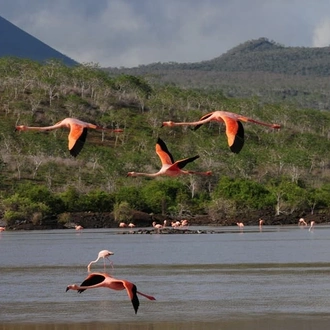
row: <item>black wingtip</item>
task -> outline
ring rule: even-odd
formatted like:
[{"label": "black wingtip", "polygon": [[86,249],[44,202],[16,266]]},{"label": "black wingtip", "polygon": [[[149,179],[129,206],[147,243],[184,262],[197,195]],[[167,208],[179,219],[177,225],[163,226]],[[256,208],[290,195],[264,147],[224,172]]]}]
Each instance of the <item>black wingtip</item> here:
[{"label": "black wingtip", "polygon": [[133,295],[133,297],[131,301],[135,312],[136,315],[140,304],[139,301],[138,297],[137,296],[137,289],[135,285],[134,284],[132,289]]},{"label": "black wingtip", "polygon": [[238,129],[235,138],[234,142],[230,147],[231,151],[234,153],[238,154],[242,149],[244,145],[244,129],[243,125],[239,120],[238,123]]}]

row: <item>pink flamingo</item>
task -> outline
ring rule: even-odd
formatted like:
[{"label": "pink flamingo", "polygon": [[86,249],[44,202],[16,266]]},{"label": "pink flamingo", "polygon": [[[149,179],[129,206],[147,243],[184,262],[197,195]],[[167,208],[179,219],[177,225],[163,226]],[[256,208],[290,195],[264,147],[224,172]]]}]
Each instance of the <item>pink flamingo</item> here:
[{"label": "pink flamingo", "polygon": [[301,226],[307,226],[307,224],[305,220],[303,219],[305,218],[300,218],[298,222],[298,225]]},{"label": "pink flamingo", "polygon": [[128,172],[127,176],[133,176],[131,177],[141,176],[154,177],[163,175],[173,177],[178,176],[182,174],[191,174],[204,175],[208,176],[212,174],[212,171],[202,172],[190,171],[182,170],[187,164],[195,160],[200,157],[198,155],[190,158],[187,158],[174,162],[174,159],[163,140],[158,138],[156,146],[156,152],[159,157],[161,161],[162,165],[161,169],[156,173],[146,173],[132,172]]},{"label": "pink flamingo", "polygon": [[47,131],[56,129],[61,128],[66,128],[70,129],[68,140],[69,140],[68,145],[69,150],[71,155],[75,157],[79,154],[83,147],[86,140],[87,134],[87,130],[90,129],[105,130],[115,132],[123,132],[123,129],[109,129],[101,127],[100,126],[85,122],[75,118],[66,118],[51,126],[41,127],[34,127],[22,125],[16,126],[16,130],[19,131],[35,130],[36,131]]},{"label": "pink flamingo", "polygon": [[136,315],[140,304],[137,294],[141,295],[145,297],[150,300],[157,300],[152,296],[148,295],[138,291],[136,285],[126,280],[114,278],[109,275],[105,273],[90,273],[80,286],[73,284],[67,286],[66,291],[71,290],[77,290],[80,294],[87,289],[91,289],[103,287],[115,290],[122,290],[126,289],[128,296],[132,303]]},{"label": "pink flamingo", "polygon": [[160,224],[158,224],[154,221],[152,224],[152,225],[154,228],[159,229],[163,228],[164,227]]},{"label": "pink flamingo", "polygon": [[188,220],[184,219],[185,220],[181,220],[181,226],[183,227],[188,226]]},{"label": "pink flamingo", "polygon": [[0,228],[0,232],[2,232],[6,230],[6,228],[1,226]]},{"label": "pink flamingo", "polygon": [[105,259],[107,259],[110,263],[110,264],[113,269],[113,264],[111,260],[110,261],[109,256],[114,255],[114,253],[110,251],[106,250],[101,250],[98,254],[98,256],[96,260],[90,262],[87,267],[88,268],[88,272],[90,272],[90,268],[92,264],[98,262],[99,259],[102,258],[103,258],[104,268],[104,272],[106,267],[105,263]]},{"label": "pink flamingo", "polygon": [[211,121],[224,122],[226,127],[226,133],[229,147],[233,153],[239,153],[243,147],[244,143],[244,129],[243,125],[240,121],[246,122],[250,122],[261,125],[271,127],[277,129],[281,126],[277,124],[270,124],[258,121],[235,113],[224,111],[215,111],[205,115],[201,117],[199,121],[189,122],[177,122],[169,121],[163,122],[162,126],[173,126],[194,125],[196,130],[202,125],[206,123]]},{"label": "pink flamingo", "polygon": [[133,228],[135,227],[135,224],[131,223],[130,224],[129,222],[128,227]]},{"label": "pink flamingo", "polygon": [[120,222],[119,225],[120,228],[124,228],[127,227],[127,224],[123,222]]},{"label": "pink flamingo", "polygon": [[315,225],[315,221],[311,221],[310,224],[309,232],[310,231],[312,231],[313,230]]},{"label": "pink flamingo", "polygon": [[244,227],[244,226],[243,222],[237,222],[237,226],[241,229],[245,228]]},{"label": "pink flamingo", "polygon": [[79,225],[75,225],[75,230],[79,231],[80,230],[84,229],[83,226]]},{"label": "pink flamingo", "polygon": [[181,226],[181,222],[179,221],[172,221],[171,224],[172,227],[176,228]]}]

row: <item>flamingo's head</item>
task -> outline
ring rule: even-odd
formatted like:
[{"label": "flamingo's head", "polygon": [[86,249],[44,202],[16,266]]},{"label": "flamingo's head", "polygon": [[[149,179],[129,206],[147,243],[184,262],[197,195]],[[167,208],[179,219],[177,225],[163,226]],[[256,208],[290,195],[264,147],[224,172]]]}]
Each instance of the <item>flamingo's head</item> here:
[{"label": "flamingo's head", "polygon": [[66,289],[66,293],[68,290],[78,290],[78,286],[75,284],[71,284],[73,285],[68,285]]},{"label": "flamingo's head", "polygon": [[175,126],[174,122],[172,121],[165,121],[167,122],[163,122],[161,126],[162,127],[167,126],[171,127]]},{"label": "flamingo's head", "polygon": [[136,172],[128,172],[127,175],[127,177],[131,177],[129,176],[134,177],[136,176]]},{"label": "flamingo's head", "polygon": [[27,126],[23,125],[20,125],[15,127],[15,131],[26,131],[27,130]]}]

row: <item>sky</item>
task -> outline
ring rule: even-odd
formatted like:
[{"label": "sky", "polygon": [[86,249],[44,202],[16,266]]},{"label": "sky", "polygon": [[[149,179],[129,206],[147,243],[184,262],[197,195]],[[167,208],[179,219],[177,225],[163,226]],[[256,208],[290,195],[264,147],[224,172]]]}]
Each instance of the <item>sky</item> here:
[{"label": "sky", "polygon": [[236,46],[247,41],[263,37],[286,46],[313,47],[322,47],[330,45],[330,0],[324,0],[9,0],[0,0],[0,16],[62,53],[81,63],[94,63],[104,67],[131,67],[158,62],[174,62],[183,63],[210,60],[221,55]]}]

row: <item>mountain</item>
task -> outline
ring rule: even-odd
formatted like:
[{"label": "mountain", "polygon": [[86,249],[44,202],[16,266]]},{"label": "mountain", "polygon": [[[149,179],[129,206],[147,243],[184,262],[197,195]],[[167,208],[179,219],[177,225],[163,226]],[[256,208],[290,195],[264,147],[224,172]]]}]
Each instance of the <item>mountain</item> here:
[{"label": "mountain", "polygon": [[292,102],[302,107],[307,107],[324,110],[330,110],[330,47],[286,47],[266,38],[261,38],[254,40],[250,40],[235,47],[220,56],[210,60],[192,63],[154,63],[133,68],[105,68],[111,75],[126,74],[143,76],[153,83],[166,84],[175,84],[184,88],[190,88],[220,90],[226,96],[242,98],[256,96],[265,102],[272,102],[287,101]]},{"label": "mountain", "polygon": [[298,75],[303,75],[326,76],[330,75],[330,47],[286,47],[266,38],[261,38],[254,40],[250,40],[235,47],[220,56],[213,59],[199,62],[187,63],[178,63],[174,62],[164,63],[159,62],[128,69],[126,68],[106,68],[112,72],[120,71],[142,73],[153,72],[167,70],[216,71],[221,72],[262,72]]},{"label": "mountain", "polygon": [[22,30],[2,17],[0,15],[0,57],[10,56],[14,57],[25,58],[36,61],[41,62],[46,61],[50,59],[54,59],[61,60],[65,65],[72,66],[78,64],[77,62],[52,48],[31,35]]}]

